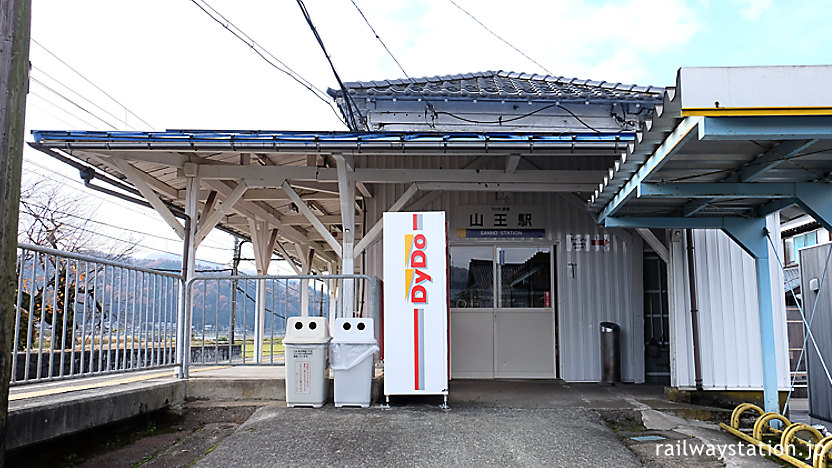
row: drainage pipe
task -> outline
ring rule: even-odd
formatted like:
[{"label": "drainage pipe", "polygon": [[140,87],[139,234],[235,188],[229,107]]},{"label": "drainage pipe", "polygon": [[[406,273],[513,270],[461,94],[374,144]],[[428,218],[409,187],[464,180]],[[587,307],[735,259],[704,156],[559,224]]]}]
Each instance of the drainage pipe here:
[{"label": "drainage pipe", "polygon": [[703,390],[702,379],[699,322],[699,314],[696,290],[695,263],[695,245],[694,241],[693,230],[687,228],[686,233],[687,259],[690,303],[691,311],[692,337],[694,360],[695,385],[697,390]]}]

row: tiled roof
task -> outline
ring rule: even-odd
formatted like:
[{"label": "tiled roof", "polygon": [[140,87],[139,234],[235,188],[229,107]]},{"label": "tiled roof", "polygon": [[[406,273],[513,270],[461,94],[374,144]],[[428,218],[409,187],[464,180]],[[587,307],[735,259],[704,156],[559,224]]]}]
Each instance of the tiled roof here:
[{"label": "tiled roof", "polygon": [[[663,87],[633,85],[601,81],[502,71],[487,71],[483,72],[392,80],[347,82],[345,86],[353,96],[411,98],[416,99],[421,97],[477,99],[532,99],[609,101],[639,101],[644,100],[659,101],[664,91]],[[342,94],[339,90],[328,89],[329,94],[336,98]]]}]

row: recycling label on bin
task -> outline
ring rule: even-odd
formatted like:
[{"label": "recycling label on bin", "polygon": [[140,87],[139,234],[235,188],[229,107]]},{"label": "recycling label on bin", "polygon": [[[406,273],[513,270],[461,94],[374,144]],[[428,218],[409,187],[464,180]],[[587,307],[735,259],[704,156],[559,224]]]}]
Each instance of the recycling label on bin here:
[{"label": "recycling label on bin", "polygon": [[447,392],[448,362],[447,238],[444,212],[404,213],[386,212],[383,218],[384,290],[384,323],[385,357],[384,390],[386,395],[405,394],[442,394]]},{"label": "recycling label on bin", "polygon": [[[296,361],[294,366],[295,370],[295,394],[310,394],[311,392],[310,378],[311,370],[311,365],[310,361],[307,361]],[[298,350],[301,351],[307,351],[311,357],[311,350]],[[295,357],[297,357],[298,352],[295,350]]]},{"label": "recycling label on bin", "polygon": [[313,350],[301,348],[302,349],[293,349],[292,353],[292,357],[296,359],[307,359],[311,358],[313,354]]}]

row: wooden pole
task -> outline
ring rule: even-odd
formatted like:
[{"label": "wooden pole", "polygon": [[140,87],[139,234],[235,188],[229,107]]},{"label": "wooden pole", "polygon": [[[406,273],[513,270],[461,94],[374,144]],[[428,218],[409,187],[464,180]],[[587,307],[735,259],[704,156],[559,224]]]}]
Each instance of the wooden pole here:
[{"label": "wooden pole", "polygon": [[31,0],[3,0],[0,4],[0,468],[5,466],[6,426],[13,341],[17,237],[24,130],[25,104],[28,87],[29,53],[31,10]]}]

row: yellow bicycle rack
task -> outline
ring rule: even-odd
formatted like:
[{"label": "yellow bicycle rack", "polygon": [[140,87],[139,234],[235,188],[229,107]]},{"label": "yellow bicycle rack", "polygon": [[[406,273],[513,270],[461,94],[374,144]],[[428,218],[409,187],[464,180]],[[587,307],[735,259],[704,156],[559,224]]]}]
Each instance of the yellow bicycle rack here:
[{"label": "yellow bicycle rack", "polygon": [[[748,403],[744,403],[737,406],[733,411],[731,416],[730,425],[719,423],[722,429],[770,454],[797,467],[804,468],[828,468],[827,460],[832,460],[832,436],[824,437],[822,433],[813,427],[803,423],[793,423],[784,416],[773,412],[766,413],[758,406]],[[749,436],[747,428],[744,432],[740,427],[742,415],[748,411],[755,411],[758,415]],[[811,464],[790,455],[794,451],[788,450],[792,446],[799,447],[810,455]],[[763,440],[768,437],[777,437],[780,443],[778,449]],[[771,426],[771,421],[779,421],[784,425],[782,430]],[[796,437],[799,433],[810,434],[811,440]]]}]

